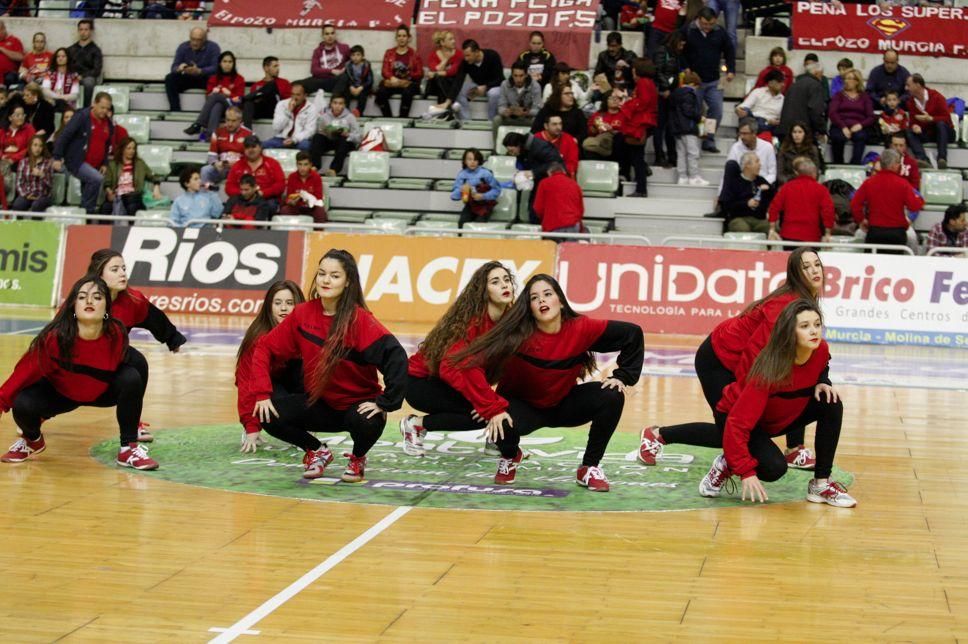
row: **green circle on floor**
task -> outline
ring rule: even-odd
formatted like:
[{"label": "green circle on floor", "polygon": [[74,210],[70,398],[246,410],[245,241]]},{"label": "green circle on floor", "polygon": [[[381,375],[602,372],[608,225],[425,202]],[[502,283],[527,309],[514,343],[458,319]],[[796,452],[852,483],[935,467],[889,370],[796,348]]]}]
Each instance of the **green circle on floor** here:
[{"label": "green circle on floor", "polygon": [[[157,471],[138,474],[201,487],[325,501],[446,508],[543,511],[669,511],[740,506],[739,492],[706,499],[698,494],[698,486],[719,450],[676,445],[668,447],[656,467],[646,467],[637,462],[638,435],[616,432],[601,464],[612,486],[609,493],[593,493],[575,484],[575,476],[587,438],[587,429],[544,429],[523,438],[521,447],[531,455],[520,465],[514,486],[494,485],[497,457],[486,454],[479,432],[431,432],[425,440],[428,455],[417,458],[404,454],[397,424],[388,425],[379,441],[369,453],[364,483],[348,484],[338,480],[347,459],[340,457],[352,444],[348,434],[316,435],[328,444],[336,456],[324,478],[309,482],[302,478],[302,451],[269,438],[269,446],[252,455],[239,453],[240,425],[226,424],[157,431],[149,454],[162,465]],[[766,484],[771,503],[804,501],[807,484],[813,473],[791,469],[780,481]],[[91,448],[92,457],[114,467],[117,441],[106,441]],[[853,476],[835,468],[833,478],[849,486]]]}]

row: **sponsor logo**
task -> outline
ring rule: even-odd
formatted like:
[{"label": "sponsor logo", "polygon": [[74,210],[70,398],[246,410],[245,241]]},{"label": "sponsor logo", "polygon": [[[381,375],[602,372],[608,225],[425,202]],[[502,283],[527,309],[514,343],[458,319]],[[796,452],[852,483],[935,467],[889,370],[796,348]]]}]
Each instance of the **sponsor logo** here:
[{"label": "sponsor logo", "polygon": [[876,17],[868,20],[867,24],[874,29],[887,38],[892,38],[907,30],[911,27],[911,23],[903,19],[890,17]]}]

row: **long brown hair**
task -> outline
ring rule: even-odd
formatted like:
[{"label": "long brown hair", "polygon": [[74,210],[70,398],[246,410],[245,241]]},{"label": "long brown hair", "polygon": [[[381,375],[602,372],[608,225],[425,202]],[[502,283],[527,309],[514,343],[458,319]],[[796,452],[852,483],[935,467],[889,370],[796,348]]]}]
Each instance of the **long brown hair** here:
[{"label": "long brown hair", "polygon": [[87,274],[102,279],[101,275],[109,261],[116,257],[123,257],[121,252],[108,248],[95,251],[92,255],[87,270]]},{"label": "long brown hair", "polygon": [[112,338],[119,335],[124,339],[125,351],[127,344],[127,334],[123,325],[117,320],[111,317],[111,302],[110,291],[105,282],[97,276],[86,275],[75,283],[68,294],[64,303],[57,311],[53,318],[38,334],[31,343],[27,352],[47,353],[46,343],[48,336],[53,335],[58,345],[61,361],[69,368],[72,364],[72,351],[78,335],[78,327],[74,309],[81,287],[92,282],[105,300],[105,318],[103,322],[103,333]]},{"label": "long brown hair", "polygon": [[[338,260],[346,274],[346,286],[338,302],[330,330],[321,349],[321,357],[313,374],[313,389],[310,393],[310,405],[319,400],[336,366],[350,350],[346,345],[346,339],[358,309],[368,310],[365,301],[357,264],[352,254],[343,249],[330,249],[324,254],[319,263],[327,259]],[[316,300],[320,298],[314,278],[309,293],[309,301]]]},{"label": "long brown hair", "polygon": [[284,290],[288,290],[292,293],[295,304],[300,304],[306,301],[301,288],[294,282],[290,280],[281,280],[273,283],[267,291],[261,309],[247,329],[239,348],[237,355],[237,364],[245,353],[251,348],[260,337],[273,329],[276,325],[272,312],[272,303],[275,295]]},{"label": "long brown hair", "polygon": [[[556,293],[561,303],[561,316],[562,322],[579,317],[569,304],[557,280],[548,274],[536,274],[528,280],[521,295],[498,322],[492,330],[474,340],[470,345],[449,358],[455,365],[470,359],[473,365],[484,367],[488,380],[493,382],[499,379],[508,360],[537,329],[537,324],[530,309],[530,293],[534,284],[542,281],[548,283]],[[596,370],[596,363],[591,353],[586,352],[579,377],[584,377]]]},{"label": "long brown hair", "polygon": [[[813,133],[809,126],[803,121],[796,121],[791,125],[789,134],[784,138],[780,148],[781,153],[789,152],[793,152],[797,154],[806,154],[808,155],[816,149],[816,145]],[[797,145],[793,140],[792,131],[794,127],[800,127],[804,132],[804,138],[801,144]]]},{"label": "long brown hair", "polygon": [[[39,135],[35,135],[30,138],[27,147],[27,153],[26,157],[28,161],[28,167],[32,169],[37,166],[37,164],[51,158],[51,154],[46,145],[45,138]],[[33,142],[36,140],[40,141],[41,145],[41,152],[39,157],[35,157],[32,152],[33,146]]]},{"label": "long brown hair", "polygon": [[799,299],[790,303],[783,309],[774,326],[768,343],[755,359],[748,375],[748,381],[767,386],[782,385],[789,381],[797,354],[797,342],[796,331],[798,315],[805,312],[815,312],[823,324],[823,316],[815,300]]},{"label": "long brown hair", "polygon": [[117,147],[113,156],[113,160],[119,165],[119,172],[123,168],[124,162],[124,152],[127,146],[131,143],[135,143],[135,152],[130,163],[136,164],[138,160],[138,145],[136,140],[129,136],[127,136],[122,139]]},{"label": "long brown hair", "polygon": [[785,282],[780,286],[762,298],[751,303],[743,310],[742,314],[746,314],[771,299],[781,295],[792,294],[809,301],[818,302],[821,293],[814,295],[809,284],[807,283],[802,266],[803,255],[807,253],[814,253],[819,257],[819,253],[812,247],[805,246],[796,248],[788,257]]},{"label": "long brown hair", "polygon": [[419,349],[423,354],[431,374],[437,374],[440,361],[451,346],[465,335],[469,326],[475,319],[479,320],[488,314],[489,298],[487,288],[490,271],[497,269],[504,270],[510,278],[513,290],[515,286],[513,274],[500,261],[489,261],[477,269],[464,289],[452,305],[420,344]]}]

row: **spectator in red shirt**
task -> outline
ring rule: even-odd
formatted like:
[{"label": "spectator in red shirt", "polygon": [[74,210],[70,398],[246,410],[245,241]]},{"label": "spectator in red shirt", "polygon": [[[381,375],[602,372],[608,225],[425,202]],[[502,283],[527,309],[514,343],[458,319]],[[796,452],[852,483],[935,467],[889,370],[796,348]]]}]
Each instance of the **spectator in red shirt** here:
[{"label": "spectator in red shirt", "polygon": [[553,163],[549,168],[547,178],[539,184],[533,208],[545,232],[581,232],[584,207],[582,190],[575,180],[569,176],[561,163]]},{"label": "spectator in red shirt", "polygon": [[785,94],[786,91],[793,82],[794,78],[792,69],[787,66],[787,56],[783,47],[775,47],[770,52],[769,58],[770,64],[759,72],[754,88],[766,87],[768,83],[767,76],[771,71],[778,71],[782,73],[783,77],[783,84],[781,92]]},{"label": "spectator in red shirt", "polygon": [[334,25],[327,23],[322,26],[322,40],[313,52],[311,60],[311,76],[301,81],[309,95],[321,90],[332,92],[339,76],[344,72],[346,65],[350,58],[350,46],[337,41],[336,29]]},{"label": "spectator in red shirt", "polygon": [[97,203],[104,179],[101,169],[106,169],[114,129],[114,125],[109,116],[111,105],[111,96],[105,92],[98,92],[90,107],[77,111],[74,116],[56,139],[54,147],[54,170],[59,171],[66,165],[69,172],[81,182],[81,204],[89,214],[97,213]]},{"label": "spectator in red shirt", "polygon": [[0,133],[0,172],[3,176],[6,193],[3,196],[3,203],[6,204],[6,194],[9,194],[15,183],[17,164],[26,156],[30,139],[35,135],[34,127],[25,122],[25,112],[23,106],[17,104],[9,114],[9,126]]},{"label": "spectator in red shirt", "polygon": [[434,45],[434,51],[428,56],[428,81],[425,96],[436,95],[438,104],[442,104],[459,89],[455,85],[463,58],[457,50],[455,37],[452,31],[441,30],[434,32],[432,40]]},{"label": "spectator in red shirt", "polygon": [[622,169],[627,177],[629,166],[634,171],[636,187],[633,197],[646,197],[648,168],[645,158],[645,146],[651,131],[657,126],[658,110],[658,92],[654,81],[655,67],[651,60],[638,58],[632,65],[635,88],[634,96],[623,104],[621,112],[623,117],[624,153]]},{"label": "spectator in red shirt", "polygon": [[564,166],[570,177],[576,177],[579,159],[579,150],[577,140],[569,134],[563,131],[562,119],[559,115],[553,114],[546,119],[543,130],[534,136],[552,144],[560,153],[564,162]]},{"label": "spectator in red shirt", "polygon": [[907,137],[903,131],[892,134],[889,141],[889,146],[901,156],[901,163],[897,173],[907,180],[914,189],[920,191],[920,173],[917,162],[908,152],[907,141]]},{"label": "spectator in red shirt", "polygon": [[251,130],[254,119],[272,118],[276,104],[281,100],[288,99],[291,95],[291,83],[280,76],[280,64],[278,58],[274,56],[268,56],[263,59],[262,64],[264,78],[251,84],[250,93],[242,97],[242,122]]},{"label": "spectator in red shirt", "polygon": [[[603,109],[593,114],[588,120],[588,136],[583,143],[583,150],[587,158],[609,160],[621,163],[622,153],[621,145],[622,141],[621,129],[623,122],[623,118],[620,112],[623,98],[617,89],[606,93],[603,98]],[[605,141],[611,141],[611,153],[607,155],[608,143],[601,144]]]},{"label": "spectator in red shirt", "polygon": [[414,49],[408,46],[411,38],[409,27],[400,24],[395,31],[396,46],[387,50],[383,58],[382,75],[383,79],[375,95],[375,101],[384,117],[392,117],[389,101],[390,96],[400,93],[401,97],[399,116],[403,118],[408,117],[413,99],[420,91],[420,83],[423,76],[423,66],[420,58]]},{"label": "spectator in red shirt", "polygon": [[239,194],[239,181],[243,175],[250,174],[257,180],[259,194],[266,199],[272,201],[272,212],[278,211],[278,203],[284,191],[286,182],[285,176],[281,166],[278,161],[263,154],[262,144],[257,135],[251,135],[244,138],[244,157],[234,164],[229,172],[224,190],[229,197]]},{"label": "spectator in red shirt", "polygon": [[47,43],[45,34],[42,32],[38,32],[33,36],[32,43],[32,50],[26,54],[21,62],[19,75],[22,83],[30,83],[32,82],[41,83],[46,75],[51,63],[52,53],[47,50]]},{"label": "spectator in red shirt", "polygon": [[935,90],[926,87],[924,79],[921,74],[913,74],[907,78],[905,87],[909,95],[906,105],[911,124],[908,130],[908,144],[922,167],[930,167],[923,145],[925,141],[933,140],[937,142],[937,168],[947,169],[947,143],[956,139],[945,97]]},{"label": "spectator in red shirt", "polygon": [[653,18],[648,36],[646,51],[648,58],[655,60],[655,54],[657,49],[670,33],[676,30],[684,20],[685,14],[685,3],[680,0],[657,0],[653,12]]},{"label": "spectator in red shirt", "polygon": [[[769,239],[808,242],[829,241],[834,223],[835,214],[833,201],[827,189],[817,181],[817,168],[815,163],[807,157],[798,157],[794,162],[795,177],[784,184],[771,203],[769,210]],[[779,234],[776,230],[779,221]]]},{"label": "spectator in red shirt", "polygon": [[201,168],[201,177],[203,184],[217,185],[225,179],[230,169],[243,155],[244,149],[243,142],[252,132],[249,128],[242,126],[243,116],[240,108],[232,106],[226,112],[225,125],[215,130],[211,137],[208,158],[209,163]]},{"label": "spectator in red shirt", "polygon": [[245,92],[245,82],[243,77],[237,72],[235,55],[230,51],[221,52],[217,72],[208,78],[206,91],[207,97],[204,105],[195,121],[189,127],[184,130],[185,134],[192,136],[204,131],[209,137],[216,131],[227,108],[239,105]]},{"label": "spectator in red shirt", "polygon": [[855,222],[863,229],[867,231],[866,242],[870,244],[883,244],[906,245],[909,221],[905,213],[905,208],[912,212],[920,211],[924,206],[924,201],[904,178],[899,175],[901,156],[891,148],[883,152],[880,157],[881,170],[867,179],[856,192],[851,202],[851,208]]},{"label": "spectator in red shirt", "polygon": [[314,169],[308,152],[300,151],[296,157],[297,169],[287,179],[285,194],[285,202],[280,209],[280,214],[295,215],[311,215],[316,223],[325,223],[327,219],[324,203],[322,179],[318,172]]},{"label": "spectator in red shirt", "polygon": [[5,85],[18,85],[20,78],[18,71],[21,62],[24,58],[24,51],[22,42],[14,35],[8,34],[5,23],[0,19],[0,79],[2,79]]}]

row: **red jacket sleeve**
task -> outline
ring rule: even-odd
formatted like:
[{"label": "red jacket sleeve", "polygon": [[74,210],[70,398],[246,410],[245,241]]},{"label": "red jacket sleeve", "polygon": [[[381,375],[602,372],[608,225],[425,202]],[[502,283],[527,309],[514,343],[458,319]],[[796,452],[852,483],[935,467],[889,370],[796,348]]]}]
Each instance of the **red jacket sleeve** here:
[{"label": "red jacket sleeve", "polygon": [[774,68],[770,65],[761,70],[758,75],[753,89],[755,89],[766,86],[766,82],[765,78],[767,74]]},{"label": "red jacket sleeve", "polygon": [[250,389],[255,402],[270,398],[272,393],[271,370],[273,356],[280,362],[301,358],[297,336],[298,332],[299,307],[298,307],[277,326],[259,340],[252,351],[251,366]]},{"label": "red jacket sleeve", "polygon": [[260,421],[252,413],[257,397],[252,389],[253,381],[252,369],[253,363],[254,345],[240,358],[236,371],[235,383],[237,388],[237,407],[240,421],[247,434],[258,433],[261,429]]},{"label": "red jacket sleeve", "polygon": [[564,138],[565,132],[561,135],[563,137],[561,153],[567,170],[570,176],[574,178],[577,174],[579,159],[579,153],[577,141],[572,137]]},{"label": "red jacket sleeve", "polygon": [[278,197],[282,195],[286,186],[286,178],[279,162],[270,157],[264,157],[264,162],[267,166],[267,169],[271,182],[263,192],[263,197]]},{"label": "red jacket sleeve", "polygon": [[482,418],[489,420],[493,417],[507,410],[508,406],[507,400],[497,394],[491,387],[482,368],[465,365],[454,365],[449,357],[466,347],[467,343],[463,341],[458,341],[446,353],[439,366],[439,377],[449,385],[464,396]]},{"label": "red jacket sleeve", "polygon": [[237,73],[234,80],[230,97],[233,99],[240,99],[244,96],[245,92],[245,82],[244,77]]},{"label": "red jacket sleeve", "polygon": [[299,179],[297,171],[293,171],[288,177],[286,181],[285,197],[288,197],[299,192]]},{"label": "red jacket sleeve", "polygon": [[241,159],[232,165],[226,179],[225,188],[226,195],[230,197],[240,194],[240,189],[239,182],[245,171],[243,164],[246,164],[245,159]]},{"label": "red jacket sleeve", "polygon": [[747,383],[743,388],[737,400],[728,414],[723,439],[723,447],[729,470],[744,479],[754,475],[758,462],[751,454],[748,447],[750,435],[762,416],[768,400],[768,389]]},{"label": "red jacket sleeve", "polygon": [[855,222],[859,224],[868,217],[865,208],[866,202],[866,194],[867,182],[865,181],[855,193],[851,201],[851,211]]},{"label": "red jacket sleeve", "polygon": [[820,184],[818,184],[822,190],[821,199],[821,218],[825,229],[829,230],[833,229],[835,222],[835,207],[829,192]]},{"label": "red jacket sleeve", "polygon": [[768,211],[768,221],[774,223],[778,221],[779,215],[783,210],[788,190],[785,185],[783,186],[772,201]]},{"label": "red jacket sleeve", "polygon": [[395,52],[394,47],[386,51],[383,58],[382,67],[382,78],[385,80],[393,77],[393,63],[395,59]]},{"label": "red jacket sleeve", "polygon": [[547,190],[547,179],[539,183],[537,193],[533,205],[533,209],[539,220],[543,220]]},{"label": "red jacket sleeve", "polygon": [[925,107],[925,111],[930,115],[935,122],[951,123],[950,114],[947,106],[947,102],[941,94],[937,92],[933,92],[929,94],[929,99]]},{"label": "red jacket sleeve", "polygon": [[[49,372],[48,361],[43,358],[38,351],[28,351],[21,358],[16,365],[13,372],[0,388],[0,412],[6,413],[12,408],[15,397],[19,392],[42,379]],[[57,344],[49,337],[47,342],[48,346]]]},{"label": "red jacket sleeve", "polygon": [[215,89],[218,81],[217,76],[214,74],[208,78],[206,85],[206,94],[211,94]]}]

